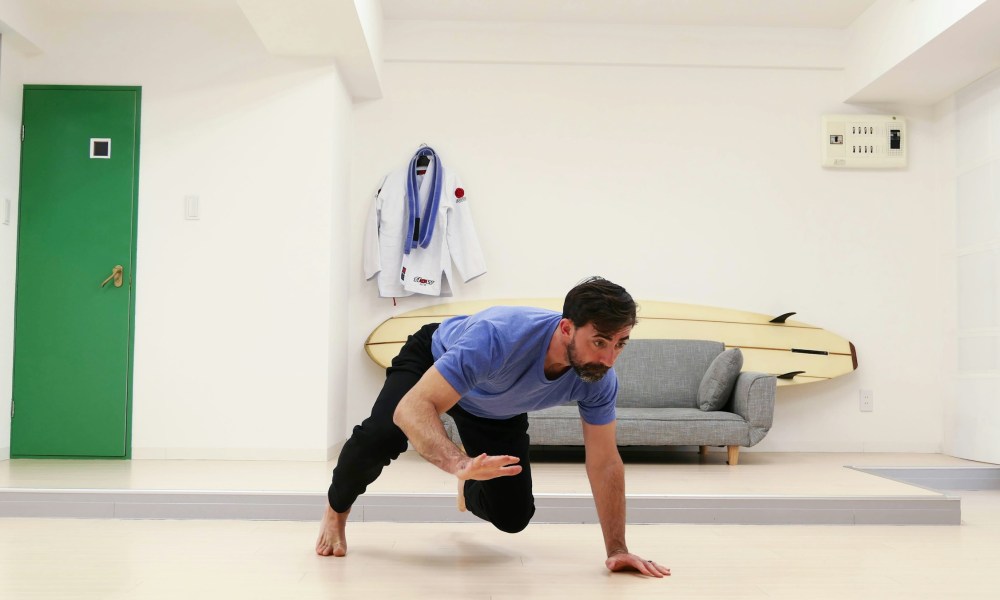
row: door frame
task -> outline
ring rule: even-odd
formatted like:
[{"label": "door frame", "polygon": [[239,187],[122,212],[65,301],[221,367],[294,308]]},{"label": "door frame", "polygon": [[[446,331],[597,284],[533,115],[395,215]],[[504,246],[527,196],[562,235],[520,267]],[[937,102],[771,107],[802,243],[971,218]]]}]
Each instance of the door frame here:
[{"label": "door frame", "polygon": [[[132,212],[130,220],[131,234],[129,285],[129,296],[128,339],[126,375],[125,453],[123,457],[38,456],[33,458],[77,459],[130,460],[132,455],[132,423],[135,317],[138,196],[141,135],[142,86],[65,85],[33,84],[24,84],[22,92],[22,115],[24,114],[25,92],[29,90],[100,91],[132,91],[136,93],[133,164],[132,169],[133,175],[131,201]],[[20,154],[18,207],[20,209],[22,199],[20,194],[21,184],[20,178],[23,174],[23,150]],[[16,262],[20,257],[21,247],[18,241]],[[19,217],[18,222],[18,238],[20,238],[21,221]],[[15,294],[14,319],[17,312],[17,299]],[[17,286],[15,272],[15,291]]]}]

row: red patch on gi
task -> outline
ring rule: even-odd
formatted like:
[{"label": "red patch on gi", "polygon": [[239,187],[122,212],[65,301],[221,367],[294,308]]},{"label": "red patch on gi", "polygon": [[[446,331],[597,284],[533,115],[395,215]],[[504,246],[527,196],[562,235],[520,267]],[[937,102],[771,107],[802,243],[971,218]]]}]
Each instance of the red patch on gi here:
[{"label": "red patch on gi", "polygon": [[455,193],[456,198],[463,198],[465,194],[464,189],[459,187],[460,188],[456,188]]}]

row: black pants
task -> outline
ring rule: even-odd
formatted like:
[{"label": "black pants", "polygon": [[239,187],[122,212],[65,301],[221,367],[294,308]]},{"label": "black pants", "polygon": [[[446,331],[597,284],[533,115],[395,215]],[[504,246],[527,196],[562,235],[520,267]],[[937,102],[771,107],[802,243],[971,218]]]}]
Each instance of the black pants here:
[{"label": "black pants", "polygon": [[[439,324],[431,324],[423,327],[409,338],[388,369],[385,383],[372,409],[371,415],[355,428],[340,455],[328,493],[329,504],[336,512],[346,512],[386,466],[408,447],[406,435],[393,423],[392,416],[400,400],[432,365],[431,337]],[[467,454],[473,457],[483,453],[490,455],[510,455],[519,457],[522,470],[518,475],[483,481],[466,481],[464,489],[467,509],[480,518],[490,522],[502,531],[516,533],[526,527],[535,510],[530,474],[528,424],[526,413],[504,420],[487,419],[470,414],[456,405],[447,412],[454,419]]]}]

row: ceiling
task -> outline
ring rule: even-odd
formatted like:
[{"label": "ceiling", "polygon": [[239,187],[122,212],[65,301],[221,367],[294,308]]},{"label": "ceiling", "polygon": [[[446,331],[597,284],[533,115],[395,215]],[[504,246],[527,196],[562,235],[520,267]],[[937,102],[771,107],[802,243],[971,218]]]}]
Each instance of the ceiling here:
[{"label": "ceiling", "polygon": [[[37,52],[48,38],[73,29],[78,19],[107,19],[110,27],[121,27],[120,17],[142,16],[148,20],[164,15],[192,21],[211,15],[214,20],[250,24],[271,52],[284,56],[336,57],[354,98],[381,98],[377,59],[366,42],[365,18],[377,19],[378,5],[393,35],[417,35],[428,30],[424,21],[458,23],[529,23],[532,36],[544,47],[546,26],[580,25],[560,30],[586,42],[587,25],[612,25],[714,29],[711,42],[698,47],[712,56],[730,37],[726,28],[741,29],[741,40],[794,41],[804,36],[820,40],[849,39],[840,34],[870,9],[903,17],[903,28],[920,27],[919,19],[948,7],[942,14],[970,15],[936,33],[930,41],[906,50],[907,55],[886,60],[879,74],[862,73],[868,79],[851,83],[849,102],[902,102],[930,105],[1000,65],[1000,38],[994,33],[1000,20],[1000,0],[918,2],[907,0],[825,0],[157,0],[0,0],[20,9],[21,26],[28,31],[25,48]],[[651,36],[649,28],[636,27],[637,36],[620,38],[624,47],[639,48]],[[486,51],[510,42],[501,36]],[[872,13],[866,21],[879,21],[879,14]],[[625,27],[616,35],[629,36]],[[868,50],[885,51],[877,44]],[[493,31],[482,26],[475,32]],[[882,45],[892,47],[893,39]]]},{"label": "ceiling", "polygon": [[[383,18],[390,20],[468,21],[686,26],[808,28],[846,28],[877,0],[515,0],[381,0]],[[240,0],[29,0],[51,17],[75,18],[89,15],[178,13],[195,15],[235,9]],[[296,4],[306,7],[332,0],[296,0]]]},{"label": "ceiling", "polygon": [[384,19],[390,20],[425,20],[609,24],[635,24],[673,26],[770,27],[809,28],[845,28],[872,5],[876,0],[612,0],[458,0],[381,0]]}]

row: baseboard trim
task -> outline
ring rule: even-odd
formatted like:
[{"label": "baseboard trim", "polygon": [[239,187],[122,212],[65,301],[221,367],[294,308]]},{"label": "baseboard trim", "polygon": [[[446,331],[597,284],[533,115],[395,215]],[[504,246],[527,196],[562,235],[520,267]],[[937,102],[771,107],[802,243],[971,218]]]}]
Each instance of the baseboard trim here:
[{"label": "baseboard trim", "polygon": [[[853,497],[829,498],[754,496],[675,496],[637,495],[628,497],[628,522],[634,524],[680,523],[773,525],[780,524],[877,525],[957,525],[961,523],[960,498],[947,496],[897,497]],[[214,519],[318,521],[326,505],[325,494],[316,493],[99,490],[0,489],[0,517],[43,518],[162,519]],[[476,516],[456,511],[454,494],[368,494],[358,499],[351,512],[351,521],[408,522],[478,522]],[[537,494],[534,523],[598,523],[591,495]]]},{"label": "baseboard trim", "polygon": [[232,461],[285,461],[308,462],[325,462],[329,460],[330,450],[326,449],[241,448],[164,448],[132,447],[132,459],[143,460],[209,460]]}]

